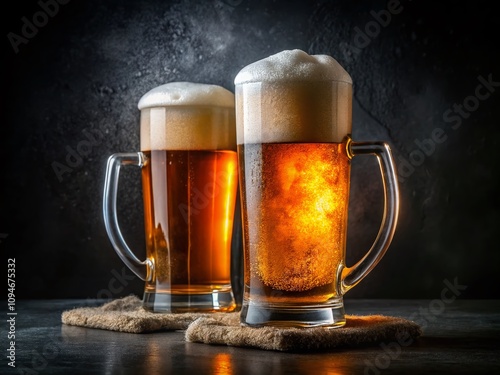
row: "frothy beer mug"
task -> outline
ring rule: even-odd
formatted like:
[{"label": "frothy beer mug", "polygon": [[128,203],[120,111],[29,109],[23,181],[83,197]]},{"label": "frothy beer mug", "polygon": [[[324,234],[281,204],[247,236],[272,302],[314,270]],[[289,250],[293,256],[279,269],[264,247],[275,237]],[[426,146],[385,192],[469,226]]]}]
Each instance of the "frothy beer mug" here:
[{"label": "frothy beer mug", "polygon": [[[396,227],[399,200],[395,171],[389,146],[382,142],[351,142],[352,108],[352,79],[333,57],[323,55],[311,56],[300,50],[282,52],[244,67],[235,78],[237,139],[242,200],[245,282],[241,321],[248,326],[270,325],[308,327],[318,326],[339,327],[345,324],[343,295],[369,273],[383,256],[391,241]],[[351,268],[345,265],[345,254],[351,158],[358,155],[375,155],[379,162],[385,194],[384,213],[380,230],[372,247],[360,261]]]},{"label": "frothy beer mug", "polygon": [[[106,229],[113,246],[124,263],[139,277],[146,282],[143,303],[145,308],[157,312],[216,311],[232,311],[235,307],[231,284],[231,240],[238,180],[234,107],[234,94],[220,86],[180,82],[173,82],[153,89],[141,98],[138,106],[141,111],[140,136],[141,152],[135,153],[113,154],[108,161],[104,191],[103,210]],[[146,245],[146,261],[140,261],[129,248],[123,238],[118,225],[116,207],[117,186],[120,166],[135,165],[142,168],[142,175]]]}]

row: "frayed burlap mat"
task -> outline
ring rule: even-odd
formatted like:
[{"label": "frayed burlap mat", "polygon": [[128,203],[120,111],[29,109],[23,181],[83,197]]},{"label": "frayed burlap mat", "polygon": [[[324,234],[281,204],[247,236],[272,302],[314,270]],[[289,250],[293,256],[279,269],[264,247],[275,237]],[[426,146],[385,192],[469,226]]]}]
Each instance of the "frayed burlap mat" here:
[{"label": "frayed burlap mat", "polygon": [[[115,300],[98,307],[86,307],[73,309],[62,313],[62,323],[69,325],[133,333],[142,333],[166,330],[185,330],[189,324],[201,317],[207,316],[207,314],[199,313],[182,313],[176,314],[164,313],[153,313],[143,309],[141,300],[135,296],[129,296]],[[215,315],[222,314],[217,312]]]},{"label": "frayed burlap mat", "polygon": [[376,315],[370,316],[346,316],[346,325],[341,328],[328,329],[323,327],[309,328],[281,328],[271,327],[253,328],[241,326],[238,313],[227,314],[200,318],[190,324],[185,334],[186,341],[210,344],[246,347],[289,352],[323,351],[341,348],[375,345],[383,343],[395,342],[402,346],[408,346],[422,334],[421,328],[416,323],[400,318]]},{"label": "frayed burlap mat", "polygon": [[240,325],[240,313],[185,313],[177,314],[153,313],[143,309],[141,300],[134,295],[115,300],[98,307],[84,307],[62,312],[62,323],[69,325],[133,333],[175,330],[185,330],[185,341],[219,345],[236,346],[290,352],[323,351],[341,348],[375,345],[383,343],[395,342],[402,346],[410,345],[423,333],[416,323],[400,318],[376,315],[370,316],[346,316],[347,324],[341,328],[330,329],[322,327],[312,328],[279,328],[273,327],[251,328]]}]

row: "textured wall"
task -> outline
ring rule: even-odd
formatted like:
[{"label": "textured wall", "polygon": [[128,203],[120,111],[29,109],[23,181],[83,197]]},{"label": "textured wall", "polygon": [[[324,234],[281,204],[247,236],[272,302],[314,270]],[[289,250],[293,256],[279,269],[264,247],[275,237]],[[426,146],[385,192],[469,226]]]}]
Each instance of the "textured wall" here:
[{"label": "textured wall", "polygon": [[[232,80],[242,66],[285,49],[299,48],[308,52],[332,54],[350,73],[354,82],[354,140],[387,140],[391,145],[399,166],[402,205],[398,232],[388,253],[371,275],[348,294],[353,297],[439,298],[446,278],[468,286],[463,297],[499,297],[495,274],[500,260],[495,235],[499,221],[498,114],[500,80],[497,19],[487,2],[477,1],[463,9],[454,3],[425,5],[411,0],[359,2],[345,1],[250,1],[246,0],[184,1],[162,1],[74,0],[62,6],[48,8],[44,17],[36,1],[13,5],[11,10],[4,9],[2,120],[0,128],[1,183],[0,208],[0,255],[17,259],[17,297],[30,298],[88,297],[105,296],[110,280],[117,279],[121,287],[112,296],[141,293],[144,284],[126,271],[109,243],[102,224],[101,205],[105,161],[111,153],[139,150],[137,102],[144,92],[165,82],[185,80],[219,84],[234,91]],[[380,222],[382,193],[376,163],[371,159],[353,160],[348,262],[354,262],[368,249]],[[144,242],[139,171],[126,171],[123,176],[120,212],[122,226],[131,245],[141,254]],[[22,26],[34,18],[39,27]],[[81,157],[71,156],[80,144]]]}]

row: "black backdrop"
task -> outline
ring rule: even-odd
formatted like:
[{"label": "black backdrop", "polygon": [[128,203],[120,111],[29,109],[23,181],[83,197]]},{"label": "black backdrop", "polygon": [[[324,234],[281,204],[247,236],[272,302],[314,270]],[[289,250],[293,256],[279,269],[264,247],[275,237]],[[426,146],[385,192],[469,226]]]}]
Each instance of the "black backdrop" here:
[{"label": "black backdrop", "polygon": [[[500,259],[496,237],[499,222],[498,175],[500,63],[497,13],[484,1],[468,2],[465,7],[452,2],[441,4],[412,1],[254,1],[244,0],[184,1],[54,0],[11,2],[3,12],[3,81],[0,134],[0,254],[6,271],[8,257],[16,257],[17,298],[91,298],[142,293],[143,283],[124,269],[106,237],[101,212],[103,177],[106,159],[112,153],[139,150],[137,102],[143,93],[156,86],[171,81],[192,81],[218,84],[234,91],[233,78],[243,66],[281,50],[299,48],[311,53],[332,54],[350,73],[354,82],[354,140],[386,140],[391,145],[397,161],[401,186],[401,216],[393,244],[375,271],[347,295],[368,298],[439,298],[447,280],[468,286],[461,298],[499,298],[496,273]],[[348,262],[352,263],[368,249],[380,222],[382,195],[376,162],[355,159],[353,164],[349,230]],[[124,172],[120,203],[121,224],[130,244],[142,255],[144,241],[139,171]]]}]

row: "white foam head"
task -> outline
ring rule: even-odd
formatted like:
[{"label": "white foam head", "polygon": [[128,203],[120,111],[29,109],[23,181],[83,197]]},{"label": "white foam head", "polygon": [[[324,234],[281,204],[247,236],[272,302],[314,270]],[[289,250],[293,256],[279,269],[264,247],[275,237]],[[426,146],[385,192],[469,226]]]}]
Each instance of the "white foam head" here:
[{"label": "white foam head", "polygon": [[253,82],[299,81],[338,81],[352,84],[352,79],[345,69],[332,57],[327,55],[310,55],[301,50],[296,49],[294,50],[286,50],[253,63],[243,68],[237,75],[234,82],[236,85]]},{"label": "white foam head", "polygon": [[221,86],[206,84],[186,82],[172,82],[154,88],[141,97],[137,107],[141,110],[145,108],[169,106],[182,106],[189,105],[227,107],[234,108],[234,94]]},{"label": "white foam head", "polygon": [[243,68],[235,78],[236,92],[237,143],[312,142],[340,142],[351,132],[352,120],[352,79],[342,66],[332,57],[325,55],[310,55],[300,50],[287,50],[251,64]]},{"label": "white foam head", "polygon": [[141,134],[140,139],[142,151],[159,150],[234,150],[236,146],[234,102],[234,94],[220,86],[186,82],[172,82],[152,89],[140,99],[138,106],[141,111]]}]

